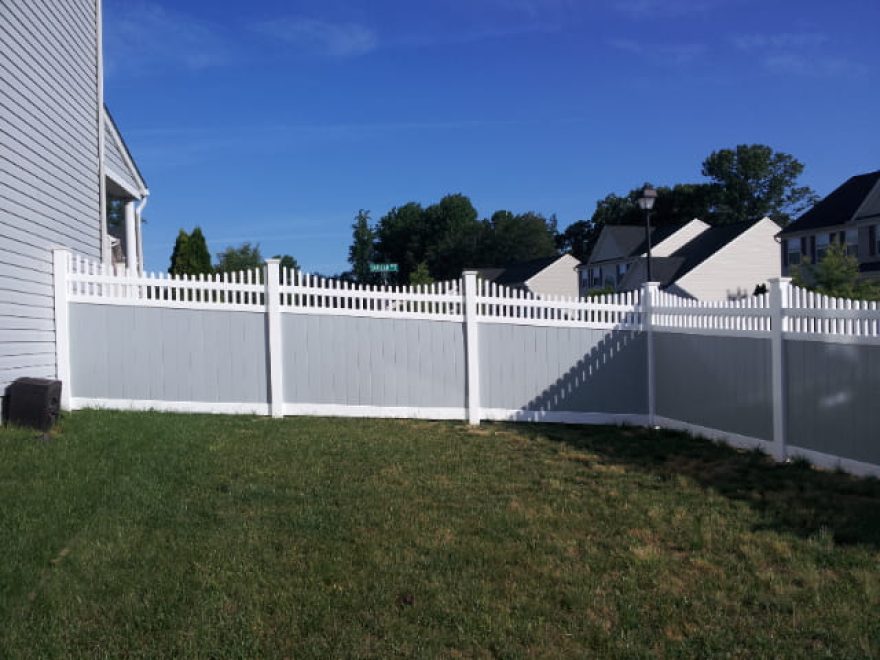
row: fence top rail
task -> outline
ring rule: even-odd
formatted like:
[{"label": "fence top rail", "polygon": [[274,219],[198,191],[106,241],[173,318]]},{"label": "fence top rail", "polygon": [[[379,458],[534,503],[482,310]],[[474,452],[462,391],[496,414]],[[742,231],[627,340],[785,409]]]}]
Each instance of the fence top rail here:
[{"label": "fence top rail", "polygon": [[746,307],[738,308],[715,308],[695,307],[653,306],[651,311],[655,314],[669,316],[692,317],[743,318],[760,317],[769,317],[770,312],[770,308],[750,308]]},{"label": "fence top rail", "polygon": [[[98,263],[76,255],[68,260],[68,293],[71,301],[110,304],[252,310],[266,309],[268,267],[195,275],[127,271],[124,267]],[[281,311],[351,314],[401,318],[463,319],[466,311],[464,278],[421,285],[392,285],[364,284],[281,268],[277,287]],[[643,327],[645,310],[641,290],[584,297],[542,295],[478,278],[474,297],[476,316],[481,322],[606,328]],[[781,314],[784,332],[794,335],[839,338],[880,338],[880,302],[829,297],[782,281]],[[770,331],[774,311],[769,293],[725,301],[693,300],[665,291],[653,291],[651,298],[652,325],[666,329],[747,334]]]},{"label": "fence top rail", "polygon": [[584,297],[547,294],[539,294],[530,290],[502,285],[486,280],[479,280],[477,291],[477,299],[483,301],[503,301],[507,303],[529,303],[533,302],[549,305],[560,303],[574,303],[582,305],[614,305],[622,307],[631,307],[639,304],[641,299],[640,291],[632,291],[617,293],[593,295]]}]

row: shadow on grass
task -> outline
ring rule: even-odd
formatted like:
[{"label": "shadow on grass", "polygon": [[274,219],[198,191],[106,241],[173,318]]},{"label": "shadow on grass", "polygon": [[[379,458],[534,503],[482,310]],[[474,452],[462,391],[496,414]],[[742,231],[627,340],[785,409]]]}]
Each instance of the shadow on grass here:
[{"label": "shadow on grass", "polygon": [[601,460],[650,473],[663,478],[685,477],[728,498],[746,503],[761,515],[764,522],[758,527],[808,538],[824,531],[839,545],[865,545],[880,549],[880,480],[873,478],[859,478],[837,471],[818,470],[801,460],[781,465],[759,451],[743,451],[678,432],[625,427],[567,427],[540,425],[534,431],[552,440],[598,456]]}]

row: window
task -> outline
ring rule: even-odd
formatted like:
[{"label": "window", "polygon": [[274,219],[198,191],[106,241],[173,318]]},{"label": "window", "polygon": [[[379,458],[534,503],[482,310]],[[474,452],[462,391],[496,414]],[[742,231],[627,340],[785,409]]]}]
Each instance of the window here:
[{"label": "window", "polygon": [[617,278],[616,279],[616,284],[619,285],[623,279],[627,272],[629,268],[629,264],[625,263],[620,263],[622,264],[617,264],[616,271]]},{"label": "window", "polygon": [[816,263],[819,263],[824,257],[832,241],[832,235],[828,234],[821,234],[816,237],[816,247],[815,251],[816,255]]},{"label": "window", "polygon": [[590,288],[602,286],[602,269],[599,267],[595,267],[590,269]]},{"label": "window", "polygon": [[845,233],[845,240],[846,252],[848,256],[858,257],[859,247],[859,242],[858,229],[847,229]]},{"label": "window", "polygon": [[869,227],[869,251],[872,257],[880,254],[880,231],[878,231],[879,225],[873,225]]},{"label": "window", "polygon": [[787,258],[787,262],[789,266],[800,265],[802,258],[800,239],[788,239],[786,242]]}]

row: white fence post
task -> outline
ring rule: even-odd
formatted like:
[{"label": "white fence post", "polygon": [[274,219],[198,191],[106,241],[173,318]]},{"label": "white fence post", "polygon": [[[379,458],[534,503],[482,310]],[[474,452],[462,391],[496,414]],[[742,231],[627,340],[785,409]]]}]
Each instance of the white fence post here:
[{"label": "white fence post", "polygon": [[269,372],[269,400],[270,414],[276,418],[283,417],[284,394],[283,377],[283,356],[282,333],[280,303],[280,259],[267,259],[265,271],[265,286],[267,325],[267,343]]},{"label": "white fence post", "polygon": [[67,248],[54,248],[53,253],[53,274],[54,296],[56,371],[56,378],[62,383],[60,405],[62,410],[67,411],[71,410],[71,380],[68,287],[68,276],[71,260],[71,251]]},{"label": "white fence post", "polygon": [[775,278],[770,280],[769,302],[770,306],[771,332],[771,383],[773,426],[773,441],[775,458],[779,461],[787,460],[787,413],[785,384],[784,333],[785,329],[784,325],[785,309],[789,306],[790,296],[790,278]]},{"label": "white fence post", "polygon": [[653,308],[658,297],[659,287],[659,282],[647,282],[643,284],[642,291],[643,328],[646,335],[647,369],[648,422],[650,427],[654,427],[656,420],[656,390],[654,337],[653,324]]},{"label": "white fence post", "polygon": [[465,271],[463,275],[464,297],[464,312],[466,355],[467,383],[468,421],[470,425],[479,425],[481,417],[480,400],[479,347],[479,331],[477,319],[477,271]]}]

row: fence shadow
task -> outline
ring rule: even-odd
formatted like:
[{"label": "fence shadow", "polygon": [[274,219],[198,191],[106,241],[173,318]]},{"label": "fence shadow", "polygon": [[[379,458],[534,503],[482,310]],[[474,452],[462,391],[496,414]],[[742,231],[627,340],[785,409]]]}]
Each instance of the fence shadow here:
[{"label": "fence shadow", "polygon": [[[702,438],[696,438],[681,432],[633,427],[538,425],[528,428],[517,426],[515,432],[542,436],[596,456],[596,460],[651,474],[665,481],[683,477],[726,498],[744,503],[759,514],[760,520],[755,529],[767,529],[807,538],[823,533],[829,534],[839,545],[864,545],[880,550],[880,480],[855,477],[840,471],[819,471],[803,460],[781,465],[762,452],[740,450]],[[608,332],[592,349],[538,395],[519,407],[518,419],[542,420],[547,412],[643,414],[647,411],[645,342],[643,333]]]},{"label": "fence shadow", "polygon": [[630,330],[609,330],[589,351],[581,356],[569,369],[527,402],[516,406],[517,418],[539,421],[548,413],[643,415],[647,413],[647,369],[646,340],[643,333]]},{"label": "fence shadow", "polygon": [[827,532],[838,545],[863,545],[880,550],[880,479],[860,478],[838,471],[817,470],[803,460],[780,465],[760,451],[744,451],[675,431],[641,429],[633,427],[567,427],[552,425],[538,425],[524,432],[542,436],[596,456],[600,461],[652,474],[664,480],[683,477],[727,498],[744,503],[760,514],[761,522],[755,526],[755,530],[766,529],[807,538]]}]

